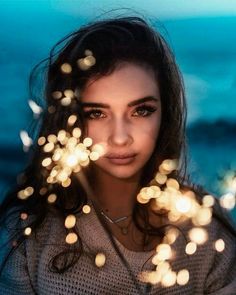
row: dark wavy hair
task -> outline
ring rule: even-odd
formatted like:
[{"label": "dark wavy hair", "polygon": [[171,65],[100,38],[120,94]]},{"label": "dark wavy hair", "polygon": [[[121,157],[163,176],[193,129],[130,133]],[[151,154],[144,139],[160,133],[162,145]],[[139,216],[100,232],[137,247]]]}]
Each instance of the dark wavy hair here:
[{"label": "dark wavy hair", "polygon": [[[84,89],[91,78],[95,79],[110,74],[123,62],[128,62],[152,69],[160,86],[160,90],[162,109],[162,117],[159,136],[153,154],[143,169],[142,186],[146,186],[150,183],[163,159],[180,159],[180,168],[172,175],[178,179],[182,186],[187,186],[185,137],[186,106],[183,80],[174,57],[167,43],[161,34],[140,17],[119,17],[115,18],[96,21],[83,26],[56,44],[52,49],[49,57],[34,68],[32,72],[30,82],[32,87],[39,70],[46,69],[44,94],[42,95],[44,102],[44,111],[42,115],[34,146],[32,147],[29,164],[22,175],[20,183],[6,197],[0,207],[0,222],[10,224],[17,214],[19,220],[19,212],[23,211],[34,217],[29,224],[35,234],[44,221],[48,213],[52,212],[62,219],[70,213],[78,213],[87,202],[86,192],[76,177],[72,175],[72,181],[70,187],[64,188],[58,184],[48,185],[41,164],[44,157],[42,150],[37,143],[37,137],[46,137],[51,134],[56,134],[59,130],[68,128],[67,123],[68,117],[73,114],[77,115],[79,119],[76,124],[82,129],[82,136],[86,135],[86,127],[80,102],[79,96],[75,97],[69,106],[62,106],[51,94],[56,91],[64,91],[69,88],[78,93]],[[76,263],[82,252],[82,243],[80,238],[76,245],[68,246],[67,250],[52,258],[50,266],[52,271],[63,272]],[[134,221],[138,227],[147,237],[153,235],[163,236],[163,228],[154,228],[148,222],[148,212],[146,206],[141,206],[137,203],[134,208],[133,215]],[[80,69],[77,65],[77,60],[85,56],[85,50],[91,50],[96,59],[96,64],[86,71]],[[27,186],[33,186],[34,192],[31,197],[24,201],[17,199],[17,192]],[[16,225],[12,239],[17,240],[19,246],[25,239],[22,227]],[[54,205],[47,204],[47,196],[52,193],[57,194],[58,198]],[[72,68],[71,73],[65,74],[60,69],[63,63],[69,63]],[[39,195],[40,188],[47,188],[46,193]],[[62,256],[67,257],[62,266],[59,262]],[[138,215],[143,221],[144,225],[138,222]],[[8,256],[15,250],[13,246]]]}]

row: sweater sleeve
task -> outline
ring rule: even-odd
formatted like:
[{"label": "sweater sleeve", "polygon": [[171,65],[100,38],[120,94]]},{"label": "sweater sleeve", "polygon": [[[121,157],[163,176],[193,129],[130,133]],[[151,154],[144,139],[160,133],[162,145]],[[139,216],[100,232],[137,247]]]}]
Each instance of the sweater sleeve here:
[{"label": "sweater sleeve", "polygon": [[33,289],[28,271],[26,258],[25,251],[25,247],[23,243],[19,246],[7,260],[6,264],[3,266],[3,263],[7,254],[8,254],[10,249],[8,234],[7,230],[2,230],[1,228],[0,235],[0,267],[4,267],[3,268],[0,274],[0,295],[6,294],[11,295],[31,295],[36,294]]},{"label": "sweater sleeve", "polygon": [[217,231],[216,240],[221,239],[225,242],[225,247],[223,251],[219,252],[215,251],[214,260],[211,270],[208,275],[206,282],[204,294],[215,295],[236,295],[236,236],[230,233],[228,229],[219,222],[217,222]]}]

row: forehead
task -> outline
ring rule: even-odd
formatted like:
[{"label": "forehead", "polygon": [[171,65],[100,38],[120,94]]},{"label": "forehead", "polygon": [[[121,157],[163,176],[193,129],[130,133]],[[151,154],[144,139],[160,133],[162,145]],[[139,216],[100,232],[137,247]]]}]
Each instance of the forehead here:
[{"label": "forehead", "polygon": [[124,63],[114,70],[112,74],[99,78],[96,80],[91,80],[87,85],[84,90],[81,94],[81,100],[84,102],[100,102],[109,104],[116,103],[127,103],[133,100],[141,97],[152,96],[159,98],[160,95],[158,82],[155,78],[154,72],[150,69],[146,67],[141,66],[130,63]]}]

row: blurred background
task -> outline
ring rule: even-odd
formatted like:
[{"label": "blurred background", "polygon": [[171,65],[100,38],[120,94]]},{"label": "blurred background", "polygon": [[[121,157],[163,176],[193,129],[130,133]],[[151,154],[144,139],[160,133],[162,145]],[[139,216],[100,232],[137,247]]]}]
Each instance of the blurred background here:
[{"label": "blurred background", "polygon": [[[147,1],[135,0],[128,1],[114,0],[24,0],[0,0],[1,7],[0,14],[1,23],[0,30],[1,45],[0,50],[0,85],[1,89],[0,120],[0,201],[4,198],[4,194],[16,181],[16,177],[25,166],[28,154],[23,151],[23,146],[19,135],[21,130],[27,130],[34,119],[32,111],[29,107],[28,80],[30,71],[35,64],[47,56],[51,47],[65,35],[91,20],[112,9],[122,9],[109,15],[130,14],[124,8],[130,9],[146,17],[162,32],[173,50],[184,77],[188,104],[188,115],[187,128],[189,151],[189,172],[193,181],[202,185],[211,193],[221,196],[227,193],[236,194],[236,178],[234,172],[236,168],[236,159],[235,155],[236,145],[236,10],[236,0],[197,0],[193,1],[177,0],[151,0]],[[236,220],[235,208],[231,212]]]}]

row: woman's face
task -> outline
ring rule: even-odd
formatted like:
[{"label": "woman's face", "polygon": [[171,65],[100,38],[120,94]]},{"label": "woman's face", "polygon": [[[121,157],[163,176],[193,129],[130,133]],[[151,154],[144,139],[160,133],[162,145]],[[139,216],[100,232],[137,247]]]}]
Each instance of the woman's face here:
[{"label": "woman's face", "polygon": [[105,148],[105,154],[94,163],[95,170],[103,172],[120,179],[127,179],[139,176],[144,166],[149,159],[153,152],[160,128],[161,116],[161,104],[159,87],[154,77],[153,71],[141,66],[130,63],[124,63],[111,74],[90,82],[81,94],[81,98],[86,120],[88,131],[87,136],[93,139],[93,144],[97,143],[102,144]]}]

